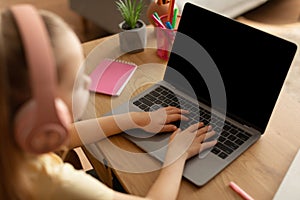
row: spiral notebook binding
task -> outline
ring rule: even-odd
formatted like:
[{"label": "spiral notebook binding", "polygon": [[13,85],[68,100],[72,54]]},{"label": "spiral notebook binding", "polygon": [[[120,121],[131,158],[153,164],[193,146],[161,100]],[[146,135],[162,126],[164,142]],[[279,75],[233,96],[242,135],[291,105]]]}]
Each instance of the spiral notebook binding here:
[{"label": "spiral notebook binding", "polygon": [[119,59],[106,58],[106,60],[108,60],[112,62],[117,62],[121,63],[126,64],[137,66],[135,63],[123,60]]}]

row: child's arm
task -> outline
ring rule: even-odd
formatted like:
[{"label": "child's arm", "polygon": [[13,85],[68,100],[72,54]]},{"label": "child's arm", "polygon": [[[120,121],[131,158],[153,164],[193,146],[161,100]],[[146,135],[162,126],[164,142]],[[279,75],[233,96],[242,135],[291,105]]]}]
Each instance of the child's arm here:
[{"label": "child's arm", "polygon": [[166,131],[173,131],[177,129],[177,127],[170,123],[175,121],[182,120],[187,120],[187,118],[182,115],[188,112],[174,107],[166,107],[153,112],[132,112],[121,114],[103,117],[81,121],[71,124],[70,129],[70,140],[68,146],[70,149],[73,148],[98,141],[102,139],[122,132],[129,129],[136,128],[140,128],[146,131],[156,133]]},{"label": "child's arm", "polygon": [[185,163],[188,159],[196,155],[200,152],[206,149],[215,145],[217,141],[215,140],[207,142],[202,142],[215,135],[215,131],[213,131],[211,126],[204,126],[202,122],[192,125],[184,131],[178,130],[174,132],[169,143],[168,150],[164,164],[162,169],[160,175],[149,191],[147,196],[151,199],[176,199],[179,190]]}]

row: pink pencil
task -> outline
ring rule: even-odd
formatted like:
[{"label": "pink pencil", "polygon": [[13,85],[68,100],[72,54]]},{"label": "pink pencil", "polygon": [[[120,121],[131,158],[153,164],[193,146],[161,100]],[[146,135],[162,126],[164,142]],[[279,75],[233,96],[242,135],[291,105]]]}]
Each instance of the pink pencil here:
[{"label": "pink pencil", "polygon": [[247,200],[254,200],[253,198],[238,186],[238,185],[231,181],[229,184],[230,187],[238,194],[244,199]]},{"label": "pink pencil", "polygon": [[166,28],[162,22],[156,18],[154,14],[152,14],[151,17],[156,25],[157,27],[162,28]]}]

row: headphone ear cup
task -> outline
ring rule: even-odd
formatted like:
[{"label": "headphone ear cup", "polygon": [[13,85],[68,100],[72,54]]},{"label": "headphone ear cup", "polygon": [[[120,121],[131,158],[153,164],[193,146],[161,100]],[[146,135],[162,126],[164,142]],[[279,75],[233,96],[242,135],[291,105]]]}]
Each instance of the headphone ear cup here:
[{"label": "headphone ear cup", "polygon": [[58,116],[58,121],[44,124],[37,124],[38,119],[37,112],[37,108],[36,103],[32,100],[25,104],[20,110],[16,117],[15,122],[15,137],[17,142],[22,149],[26,151],[31,153],[38,154],[44,153],[56,150],[62,145],[66,143],[68,138],[68,128],[67,128],[70,123],[71,119],[68,109],[64,102],[60,99],[55,99],[55,104],[56,112]]}]

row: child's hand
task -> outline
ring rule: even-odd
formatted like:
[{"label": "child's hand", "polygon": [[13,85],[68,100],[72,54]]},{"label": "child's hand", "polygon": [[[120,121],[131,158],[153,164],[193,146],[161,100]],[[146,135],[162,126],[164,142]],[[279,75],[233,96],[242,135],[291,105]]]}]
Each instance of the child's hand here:
[{"label": "child's hand", "polygon": [[188,113],[188,111],[187,110],[183,110],[175,107],[165,107],[152,112],[148,112],[142,113],[139,115],[140,127],[138,127],[148,132],[154,133],[163,132],[172,132],[176,130],[178,128],[173,124],[170,123],[180,120],[184,120],[185,121],[189,119],[183,115]]},{"label": "child's hand", "polygon": [[169,144],[170,148],[173,152],[172,154],[178,155],[182,155],[183,153],[187,153],[187,159],[188,159],[198,154],[202,151],[210,147],[214,146],[217,142],[217,140],[213,140],[211,141],[205,142],[205,140],[215,135],[215,131],[213,131],[211,126],[206,126],[201,122],[194,124],[189,127],[183,131],[179,129],[178,129],[171,135]]}]

